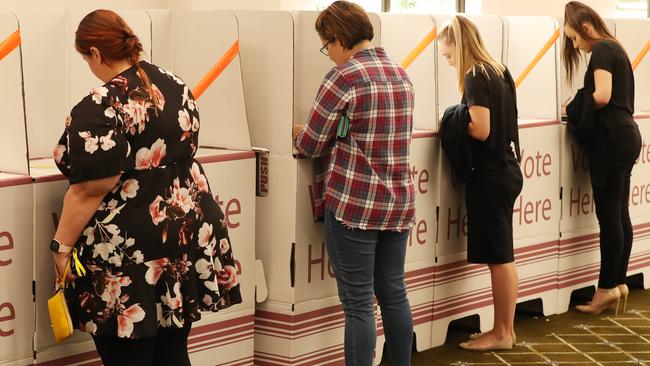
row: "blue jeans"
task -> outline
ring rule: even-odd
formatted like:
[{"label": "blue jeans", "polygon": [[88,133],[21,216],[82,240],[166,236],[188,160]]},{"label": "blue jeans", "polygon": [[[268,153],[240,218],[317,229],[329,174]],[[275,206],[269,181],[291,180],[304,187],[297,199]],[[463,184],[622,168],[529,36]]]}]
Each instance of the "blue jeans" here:
[{"label": "blue jeans", "polygon": [[336,220],[331,211],[325,211],[326,245],[338,285],[338,291],[345,315],[345,339],[344,343],[346,366],[371,366],[376,345],[376,326],[373,308],[373,295],[376,295],[381,310],[389,363],[390,366],[410,366],[413,330],[412,314],[406,293],[404,278],[404,266],[409,229],[401,232],[371,230],[351,229]]}]

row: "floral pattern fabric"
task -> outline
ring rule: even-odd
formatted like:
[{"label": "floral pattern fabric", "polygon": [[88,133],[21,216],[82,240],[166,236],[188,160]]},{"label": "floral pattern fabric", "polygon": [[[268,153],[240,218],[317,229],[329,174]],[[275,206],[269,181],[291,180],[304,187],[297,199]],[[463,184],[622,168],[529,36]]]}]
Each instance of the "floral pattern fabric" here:
[{"label": "floral pattern fabric", "polygon": [[138,75],[136,65],[126,70],[101,87],[96,88],[73,108],[65,123],[65,130],[53,154],[56,164],[73,184],[122,174],[119,182],[106,196],[76,244],[81,261],[88,273],[73,282],[71,310],[78,328],[96,335],[110,335],[125,338],[155,337],[158,327],[183,327],[185,323],[200,319],[200,311],[217,311],[242,301],[235,262],[223,213],[215,200],[201,165],[193,158],[198,146],[199,112],[189,88],[175,75],[152,64],[140,61],[140,67],[148,74],[157,105]]}]

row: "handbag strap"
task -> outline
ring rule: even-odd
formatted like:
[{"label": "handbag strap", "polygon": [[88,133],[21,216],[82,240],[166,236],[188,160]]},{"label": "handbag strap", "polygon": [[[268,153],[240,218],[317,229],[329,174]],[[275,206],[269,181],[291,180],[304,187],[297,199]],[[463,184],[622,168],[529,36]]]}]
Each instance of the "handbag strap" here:
[{"label": "handbag strap", "polygon": [[61,287],[65,287],[66,286],[66,282],[67,274],[70,270],[71,260],[69,256],[68,259],[66,266],[62,275],[59,282]]}]

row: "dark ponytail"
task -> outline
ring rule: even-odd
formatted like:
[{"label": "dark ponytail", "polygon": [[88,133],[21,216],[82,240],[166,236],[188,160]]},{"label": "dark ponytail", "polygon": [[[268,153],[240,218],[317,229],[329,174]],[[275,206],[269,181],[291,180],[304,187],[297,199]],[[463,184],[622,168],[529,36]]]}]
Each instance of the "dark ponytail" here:
[{"label": "dark ponytail", "polygon": [[[607,26],[605,22],[595,10],[583,3],[576,1],[570,1],[565,5],[564,24],[569,26],[576,31],[577,34],[584,39],[590,41],[596,40],[587,34],[582,27],[583,23],[588,23],[592,25],[596,31],[606,39],[618,42]],[[576,70],[580,61],[580,53],[572,45],[572,41],[564,34],[562,49],[562,59],[564,67],[566,71],[566,81],[570,83],[573,79]]]}]

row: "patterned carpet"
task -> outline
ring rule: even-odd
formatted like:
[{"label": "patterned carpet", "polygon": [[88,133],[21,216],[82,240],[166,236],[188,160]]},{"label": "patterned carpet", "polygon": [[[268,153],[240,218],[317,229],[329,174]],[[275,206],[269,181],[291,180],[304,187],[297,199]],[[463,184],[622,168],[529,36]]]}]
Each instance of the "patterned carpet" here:
[{"label": "patterned carpet", "polygon": [[523,366],[532,365],[567,366],[597,365],[612,366],[650,365],[650,291],[632,287],[626,313],[616,315],[608,310],[597,316],[591,316],[579,313],[573,309],[574,305],[590,298],[594,289],[590,288],[574,294],[571,308],[567,313],[545,317],[534,311],[527,310],[525,305],[519,306],[516,317],[517,345],[510,351],[482,353],[461,350],[456,346],[460,342],[466,340],[468,334],[475,332],[478,322],[477,318],[454,322],[450,327],[446,344],[424,352],[413,354],[412,365],[495,366],[500,365]]},{"label": "patterned carpet", "polygon": [[485,361],[475,362],[458,361],[451,364],[457,366],[480,365],[484,366],[491,365],[590,365],[616,366],[621,365],[650,365],[650,311],[642,311],[634,310],[627,313],[595,319],[589,324],[576,325],[571,328],[555,333],[551,333],[544,339],[539,341],[521,342],[511,351],[496,353],[487,353]]}]

